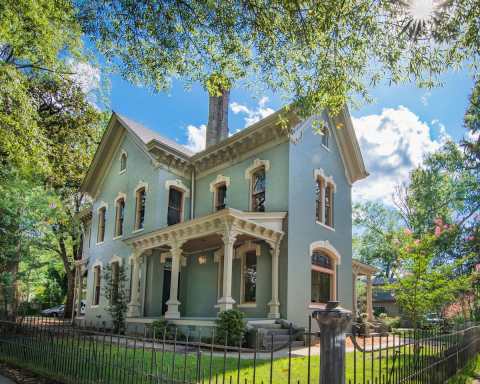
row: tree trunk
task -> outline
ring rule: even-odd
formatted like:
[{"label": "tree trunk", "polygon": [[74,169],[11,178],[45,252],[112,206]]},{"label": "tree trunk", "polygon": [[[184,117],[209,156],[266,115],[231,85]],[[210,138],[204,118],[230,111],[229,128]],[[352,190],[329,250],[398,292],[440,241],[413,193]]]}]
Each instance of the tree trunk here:
[{"label": "tree trunk", "polygon": [[59,244],[59,253],[63,263],[66,274],[67,280],[67,294],[64,313],[64,318],[71,318],[72,316],[75,284],[75,270],[72,266],[72,264],[68,256],[63,234],[60,233],[58,238]]}]

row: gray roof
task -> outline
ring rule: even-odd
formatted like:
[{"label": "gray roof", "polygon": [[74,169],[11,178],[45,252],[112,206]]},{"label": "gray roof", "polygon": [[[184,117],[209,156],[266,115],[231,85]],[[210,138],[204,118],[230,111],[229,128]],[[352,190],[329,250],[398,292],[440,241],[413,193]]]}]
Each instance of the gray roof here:
[{"label": "gray roof", "polygon": [[174,141],[169,139],[162,136],[156,132],[146,127],[141,124],[126,117],[117,113],[116,114],[120,121],[127,126],[146,144],[153,140],[157,141],[178,151],[189,157],[195,154],[184,146],[179,144]]}]

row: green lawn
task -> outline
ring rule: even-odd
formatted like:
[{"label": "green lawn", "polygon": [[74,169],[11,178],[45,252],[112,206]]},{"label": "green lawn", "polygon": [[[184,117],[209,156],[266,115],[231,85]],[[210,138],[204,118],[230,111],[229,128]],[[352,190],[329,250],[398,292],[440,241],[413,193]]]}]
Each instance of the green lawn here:
[{"label": "green lawn", "polygon": [[[198,352],[179,353],[156,351],[137,345],[136,349],[123,347],[106,339],[102,341],[67,337],[61,338],[21,338],[16,337],[7,342],[0,343],[0,359],[25,367],[38,373],[61,379],[66,382],[96,383],[100,382],[117,383],[155,383],[163,381],[174,382],[241,383],[269,383],[271,378],[273,383],[284,383],[288,381],[289,371],[291,383],[307,383],[310,366],[310,383],[318,383],[319,371],[319,356],[306,357],[280,358],[274,360],[271,367],[269,360],[239,359],[235,357],[211,356],[209,351],[202,351],[199,358]],[[383,375],[387,376],[387,363],[390,370],[393,362],[391,351],[387,359],[384,351],[381,360],[378,352],[365,354],[365,359],[361,353],[347,353],[346,383],[352,382],[356,371],[357,383],[363,383],[363,374],[371,382]],[[395,363],[394,377],[406,372],[406,366],[414,364],[410,347],[401,348],[400,354]]]}]

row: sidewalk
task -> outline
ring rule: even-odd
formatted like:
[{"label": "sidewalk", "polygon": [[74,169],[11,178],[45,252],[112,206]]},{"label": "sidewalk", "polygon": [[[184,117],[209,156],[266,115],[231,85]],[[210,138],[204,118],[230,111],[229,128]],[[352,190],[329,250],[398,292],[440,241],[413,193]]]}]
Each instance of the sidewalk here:
[{"label": "sidewalk", "polygon": [[13,384],[15,383],[11,380],[5,377],[0,375],[0,384]]}]

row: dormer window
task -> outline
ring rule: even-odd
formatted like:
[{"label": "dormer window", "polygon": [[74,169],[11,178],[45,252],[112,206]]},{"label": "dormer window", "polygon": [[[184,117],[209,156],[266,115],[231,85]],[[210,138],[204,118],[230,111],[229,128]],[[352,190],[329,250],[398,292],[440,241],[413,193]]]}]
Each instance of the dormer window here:
[{"label": "dormer window", "polygon": [[265,197],[266,193],[265,182],[265,167],[261,167],[252,173],[252,194],[251,198],[252,204],[252,211],[257,212],[265,212]]},{"label": "dormer window", "polygon": [[120,160],[120,173],[122,173],[126,171],[127,165],[127,155],[124,151],[121,155]]},{"label": "dormer window", "polygon": [[145,211],[146,195],[146,191],[145,187],[142,187],[136,190],[136,200],[135,223],[135,230],[139,230],[144,228]]},{"label": "dormer window", "polygon": [[315,200],[316,204],[316,222],[325,226],[332,229],[334,228],[334,194],[336,186],[333,181],[332,177],[325,177],[323,170],[315,170],[316,182]]},{"label": "dormer window", "polygon": [[215,210],[218,211],[223,209],[226,208],[227,204],[227,187],[225,183],[222,183],[216,187],[215,196]]},{"label": "dormer window", "polygon": [[116,200],[116,207],[115,228],[115,232],[113,236],[118,237],[123,235],[124,221],[125,203],[125,199],[126,198],[122,197]]},{"label": "dormer window", "polygon": [[167,225],[174,225],[181,222],[183,205],[183,193],[179,190],[170,186],[169,192],[168,205],[167,221]]},{"label": "dormer window", "polygon": [[97,239],[97,243],[101,243],[104,241],[105,235],[106,214],[106,207],[100,207],[98,211],[98,224]]}]

